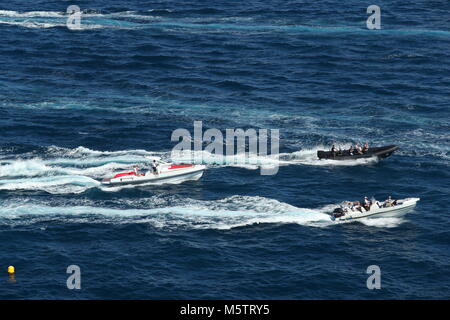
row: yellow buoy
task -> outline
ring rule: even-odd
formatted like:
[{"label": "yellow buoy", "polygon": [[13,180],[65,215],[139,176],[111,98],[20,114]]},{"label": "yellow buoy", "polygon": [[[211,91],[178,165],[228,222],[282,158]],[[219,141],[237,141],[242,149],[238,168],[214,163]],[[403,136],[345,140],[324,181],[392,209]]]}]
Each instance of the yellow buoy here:
[{"label": "yellow buoy", "polygon": [[14,274],[15,273],[15,269],[14,266],[9,266],[8,269],[8,273],[10,274]]}]

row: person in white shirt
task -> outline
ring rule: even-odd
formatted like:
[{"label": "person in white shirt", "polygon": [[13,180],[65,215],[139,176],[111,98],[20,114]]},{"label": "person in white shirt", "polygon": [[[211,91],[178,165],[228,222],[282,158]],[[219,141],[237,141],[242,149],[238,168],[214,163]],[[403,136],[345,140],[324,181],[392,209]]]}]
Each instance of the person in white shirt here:
[{"label": "person in white shirt", "polygon": [[392,200],[391,195],[390,197],[389,195],[387,200],[385,200],[384,205],[386,207],[390,207],[394,205],[394,201]]},{"label": "person in white shirt", "polygon": [[152,169],[154,174],[158,174],[159,173],[158,170],[158,164],[155,159],[154,161],[153,159],[152,165]]},{"label": "person in white shirt", "polygon": [[363,154],[361,146],[357,143],[355,147],[357,153],[359,154]]}]

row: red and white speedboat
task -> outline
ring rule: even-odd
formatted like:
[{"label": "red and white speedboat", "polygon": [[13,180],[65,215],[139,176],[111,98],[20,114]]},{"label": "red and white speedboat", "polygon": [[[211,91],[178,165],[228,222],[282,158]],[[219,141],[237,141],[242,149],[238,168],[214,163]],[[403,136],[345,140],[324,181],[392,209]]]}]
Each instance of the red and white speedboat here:
[{"label": "red and white speedboat", "polygon": [[182,164],[171,164],[158,161],[158,166],[156,171],[151,168],[147,170],[135,170],[127,172],[116,173],[112,178],[106,178],[102,180],[102,184],[107,185],[112,185],[116,186],[118,185],[133,184],[150,183],[154,182],[155,184],[166,183],[175,183],[187,180],[197,180],[201,178],[206,167],[205,165]]}]

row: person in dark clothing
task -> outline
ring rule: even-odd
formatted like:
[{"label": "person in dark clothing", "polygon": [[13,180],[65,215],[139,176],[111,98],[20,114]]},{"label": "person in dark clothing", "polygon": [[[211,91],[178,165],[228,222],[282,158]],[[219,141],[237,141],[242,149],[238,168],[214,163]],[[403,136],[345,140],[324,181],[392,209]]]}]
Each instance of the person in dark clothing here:
[{"label": "person in dark clothing", "polygon": [[335,157],[337,152],[337,150],[335,146],[335,144],[333,144],[331,150],[333,157]]},{"label": "person in dark clothing", "polygon": [[352,156],[353,155],[355,150],[353,146],[354,145],[351,145],[348,151],[349,151],[349,155]]}]

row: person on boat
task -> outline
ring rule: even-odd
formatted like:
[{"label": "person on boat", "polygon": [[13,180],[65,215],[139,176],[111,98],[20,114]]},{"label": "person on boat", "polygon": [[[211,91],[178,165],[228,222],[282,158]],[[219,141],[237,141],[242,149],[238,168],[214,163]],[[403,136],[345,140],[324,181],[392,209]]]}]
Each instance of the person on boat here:
[{"label": "person on boat", "polygon": [[370,200],[369,200],[367,196],[365,196],[364,199],[363,204],[364,202],[363,207],[367,210],[365,211],[369,211],[371,207],[371,203],[372,204]]},{"label": "person on boat", "polygon": [[365,153],[369,150],[369,146],[368,142],[365,142],[365,143],[362,149],[362,152]]},{"label": "person on boat", "polygon": [[134,166],[133,170],[135,175],[138,176],[144,176],[144,173],[140,172],[139,168],[138,166]]},{"label": "person on boat", "polygon": [[337,150],[335,146],[335,144],[333,144],[331,148],[331,152],[334,158],[336,156]]},{"label": "person on boat", "polygon": [[384,207],[390,207],[394,205],[394,201],[392,200],[391,196],[388,196],[388,200],[387,198],[384,203]]},{"label": "person on boat", "polygon": [[362,148],[359,144],[358,142],[355,146],[356,152],[358,154],[363,154]]},{"label": "person on boat", "polygon": [[156,160],[153,160],[151,167],[152,165],[152,169],[154,174],[158,174],[159,173],[158,170],[158,162],[157,164]]},{"label": "person on boat", "polygon": [[396,206],[398,204],[397,201],[397,200],[392,199],[390,195],[387,200],[386,199],[385,204],[387,201],[390,205],[388,206]]},{"label": "person on boat", "polygon": [[355,148],[354,150],[353,144],[352,144],[349,149],[348,151],[351,157],[353,155]]},{"label": "person on boat", "polygon": [[353,202],[349,201],[345,201],[339,206],[345,211],[343,212],[348,212],[349,210],[353,211],[352,206],[353,208]]},{"label": "person on boat", "polygon": [[353,211],[357,210],[361,212],[362,214],[362,209],[361,205],[359,201],[354,201],[356,202],[352,202],[352,205],[351,210]]}]

